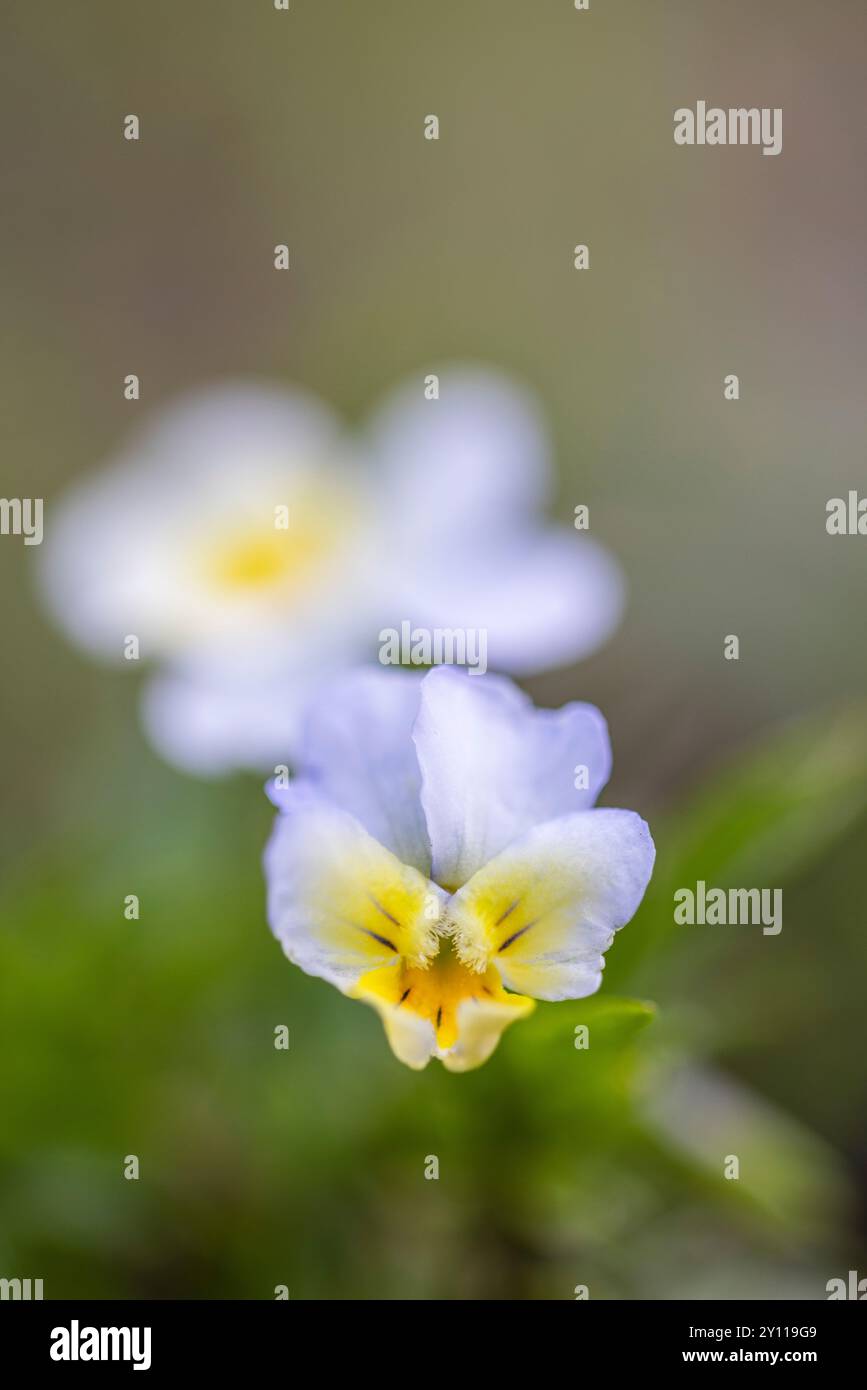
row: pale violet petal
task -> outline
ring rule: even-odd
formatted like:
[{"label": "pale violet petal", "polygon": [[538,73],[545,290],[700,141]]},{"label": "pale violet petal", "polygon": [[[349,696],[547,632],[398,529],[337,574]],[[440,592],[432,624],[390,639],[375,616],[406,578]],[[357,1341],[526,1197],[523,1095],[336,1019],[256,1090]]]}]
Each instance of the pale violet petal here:
[{"label": "pale violet petal", "polygon": [[[419,708],[421,674],[370,666],[346,673],[319,689],[301,730],[299,770],[329,799],[356,817],[369,833],[405,863],[410,864],[426,875],[430,873],[430,845],[420,799],[421,777],[411,733]],[[280,789],[271,794],[279,806]]]},{"label": "pale violet petal", "polygon": [[452,540],[457,534],[469,537],[534,513],[547,502],[550,478],[549,444],[543,416],[533,395],[503,374],[479,366],[456,364],[431,369],[439,378],[439,399],[425,399],[425,370],[394,390],[371,419],[368,433],[369,451],[382,468],[383,512],[395,520],[395,539],[406,538],[410,555]]},{"label": "pale violet petal", "polygon": [[599,808],[539,824],[484,866],[450,901],[447,914],[454,927],[458,953],[477,968],[494,964],[507,988],[535,998],[554,1000],[583,997],[598,990],[601,981],[605,953],[616,931],[628,922],[638,908],[652,872],[655,850],[646,822],[633,812]]},{"label": "pale violet petal", "polygon": [[350,600],[336,610],[294,631],[265,632],[255,625],[232,641],[220,640],[190,645],[183,660],[172,661],[146,684],[142,698],[142,721],[151,743],[168,762],[196,776],[218,775],[242,768],[265,774],[285,764],[296,770],[301,756],[303,718],[323,687],[330,688],[340,673],[363,655],[358,648],[357,614]]},{"label": "pale violet petal", "polygon": [[463,633],[467,654],[457,657],[462,663],[521,675],[574,663],[594,650],[612,634],[622,614],[625,587],[620,569],[612,555],[597,541],[564,528],[529,526],[506,534],[481,534],[473,540],[453,536],[439,548],[417,555],[412,565],[393,577],[387,602],[382,604],[383,626],[397,627],[405,619],[416,628]]},{"label": "pale violet petal", "polygon": [[303,782],[297,782],[278,813],[264,861],[268,895],[268,920],[288,958],[310,974],[322,977],[347,992],[367,973],[402,960],[422,966],[436,950],[436,925],[444,895],[418,871],[404,864],[368,834],[355,818],[336,807]]},{"label": "pale violet petal", "polygon": [[430,671],[422,681],[419,714],[412,732],[422,776],[421,798],[432,850],[432,878],[453,891],[516,838],[538,823],[591,806],[610,775],[611,753],[607,727],[601,713],[590,704],[574,703],[556,711],[535,709],[528,697],[504,677],[474,676],[447,666]]},{"label": "pale violet petal", "polygon": [[249,770],[265,774],[280,766],[293,767],[300,750],[303,713],[317,685],[310,674],[299,670],[280,678],[256,678],[249,682],[216,675],[212,668],[200,676],[192,670],[169,670],[156,675],[144,687],[141,704],[142,721],[151,745],[168,763],[194,776],[215,777],[237,770]]}]

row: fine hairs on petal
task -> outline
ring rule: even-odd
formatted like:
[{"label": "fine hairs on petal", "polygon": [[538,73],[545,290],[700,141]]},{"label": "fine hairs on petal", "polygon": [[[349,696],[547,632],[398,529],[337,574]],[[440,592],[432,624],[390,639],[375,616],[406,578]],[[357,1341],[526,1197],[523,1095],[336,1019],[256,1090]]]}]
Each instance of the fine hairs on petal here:
[{"label": "fine hairs on petal", "polygon": [[407,957],[409,963],[420,968],[427,968],[439,952],[442,937],[449,934],[444,927],[442,919],[442,899],[433,891],[428,891],[422,911],[422,918],[425,923],[417,949],[412,955]]},{"label": "fine hairs on petal", "polygon": [[461,963],[469,969],[477,973],[483,973],[488,969],[490,962],[490,954],[480,942],[472,938],[456,919],[446,916],[440,933],[452,939],[455,952]]}]

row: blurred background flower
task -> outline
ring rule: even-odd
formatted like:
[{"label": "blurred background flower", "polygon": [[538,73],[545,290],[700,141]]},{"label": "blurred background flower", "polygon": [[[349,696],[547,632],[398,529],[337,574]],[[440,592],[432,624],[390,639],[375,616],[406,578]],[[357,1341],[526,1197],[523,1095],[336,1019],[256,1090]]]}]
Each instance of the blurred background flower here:
[{"label": "blurred background flower", "polygon": [[[867,335],[863,91],[867,17],[846,0],[595,5],[501,3],[240,6],[229,0],[94,0],[85,8],[9,1],[2,9],[0,108],[5,145],[0,352],[5,496],[46,495],[46,548],[61,500],[176,399],[218,380],[306,384],[356,429],[391,383],[450,361],[494,361],[543,400],[558,468],[548,516],[568,529],[577,503],[591,506],[591,533],[624,565],[630,601],[615,638],[582,663],[525,682],[539,705],[587,699],[606,711],[617,759],[604,803],[635,807],[652,825],[659,856],[644,904],[608,954],[603,992],[589,1000],[537,1009],[475,1074],[409,1073],[386,1052],[377,1018],[280,963],[266,929],[259,857],[272,813],[250,778],[178,778],[140,738],[131,684],[59,640],[33,596],[39,550],[0,538],[3,770],[0,852],[0,1275],[44,1276],[47,1296],[271,1296],[278,1282],[300,1297],[568,1298],[584,1282],[594,1297],[824,1297],[827,1279],[867,1267],[867,1070],[863,880],[867,810],[863,538],[828,538],[824,507],[862,472]],[[672,110],[697,98],[784,108],[784,152],[674,147]],[[745,928],[673,927],[672,893],[696,882],[784,887],[784,928],[776,938]],[[293,270],[276,274],[271,248],[291,243]],[[143,117],[137,146],[120,135],[128,111]],[[141,403],[122,399],[126,373],[141,375]],[[740,662],[722,661],[723,636],[740,635]],[[141,1155],[141,1181],[122,1180],[126,1153]],[[591,270],[572,269],[576,242],[590,243]],[[722,378],[740,374],[741,400],[723,401]],[[422,140],[428,111],[441,116],[440,142]],[[740,1181],[724,1180],[722,1158],[740,1154]],[[657,1001],[659,1014],[617,1003],[625,995]],[[141,920],[122,917],[128,893],[141,894]],[[440,1155],[440,1181],[423,1180],[429,1153]],[[573,1048],[578,1024],[592,1028],[588,1052]],[[288,1053],[272,1047],[279,1024],[291,1029]]]},{"label": "blurred background flower", "polygon": [[395,391],[369,423],[364,443],[349,444],[333,414],[306,392],[238,386],[212,389],[163,412],[116,463],[60,501],[45,548],[44,589],[50,606],[74,640],[120,662],[130,639],[137,641],[136,658],[164,658],[170,665],[144,692],[145,721],[159,750],[186,769],[210,774],[246,764],[263,770],[297,756],[298,720],[321,678],[376,653],[379,632],[402,626],[484,631],[487,662],[522,674],[581,658],[608,636],[621,612],[619,568],[596,541],[573,531],[545,527],[540,517],[552,480],[548,443],[539,412],[525,391],[490,371],[448,368],[436,372],[438,397],[427,399],[424,377]]}]

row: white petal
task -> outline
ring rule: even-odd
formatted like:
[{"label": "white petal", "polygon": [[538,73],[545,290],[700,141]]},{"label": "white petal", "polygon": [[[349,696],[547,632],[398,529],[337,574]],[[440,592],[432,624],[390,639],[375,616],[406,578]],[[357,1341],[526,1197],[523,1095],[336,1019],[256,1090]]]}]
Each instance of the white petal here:
[{"label": "white petal", "polygon": [[437,949],[436,926],[443,895],[416,870],[401,863],[366,832],[356,819],[328,803],[303,783],[294,784],[292,797],[278,817],[265,854],[269,923],[289,958],[310,974],[320,976],[345,991],[351,989],[364,974],[402,959],[422,963]]},{"label": "white petal", "polygon": [[145,685],[141,703],[142,721],[152,745],[171,764],[195,775],[214,776],[242,768],[266,774],[285,764],[295,770],[301,757],[303,717],[324,683],[335,681],[353,655],[350,634],[323,614],[322,622],[309,630],[299,645],[296,634],[262,643],[257,632],[230,644],[214,643],[192,648],[184,661],[174,661]]},{"label": "white petal", "polygon": [[539,825],[480,870],[451,900],[447,913],[455,926],[458,953],[469,962],[496,965],[507,988],[547,1001],[584,997],[600,987],[603,955],[613,939],[614,932],[630,920],[639,905],[652,871],[655,852],[647,825],[639,816],[627,811],[601,809],[575,814]]},{"label": "white petal", "polygon": [[379,1009],[389,1044],[397,1059],[416,1071],[424,1068],[436,1051],[435,1031],[429,1022],[394,1006],[381,1006]]},{"label": "white petal", "polygon": [[194,776],[214,777],[238,770],[250,770],[266,775],[282,765],[293,766],[300,749],[303,713],[316,686],[314,675],[299,668],[283,676],[244,681],[227,673],[219,675],[212,669],[200,674],[192,670],[176,669],[157,675],[146,684],[141,699],[141,718],[150,743],[168,763]]},{"label": "white petal", "polygon": [[[606,724],[600,712],[588,704],[574,703],[556,711],[535,709],[528,697],[503,678],[467,674],[445,666],[428,673],[422,683],[419,713],[413,734],[422,775],[422,800],[432,851],[432,877],[445,887],[456,888],[532,825],[591,806],[610,775],[611,753]],[[587,768],[589,788],[576,790],[576,768]]]},{"label": "white petal", "polygon": [[440,390],[439,400],[425,400],[422,372],[390,394],[370,422],[369,450],[383,468],[383,507],[398,521],[398,540],[403,527],[414,556],[459,535],[470,536],[536,511],[547,501],[550,470],[547,432],[535,397],[504,375],[479,366],[456,364],[439,368]]},{"label": "white petal", "polygon": [[229,492],[234,499],[241,490],[245,463],[254,460],[256,468],[270,466],[280,476],[287,460],[298,464],[342,451],[342,426],[334,412],[313,394],[298,386],[269,385],[230,381],[195,391],[164,407],[142,432],[139,441],[140,449],[169,473],[172,462],[183,466],[178,488],[193,487],[196,497],[201,496],[193,479]]},{"label": "white petal", "polygon": [[[143,658],[177,653],[220,636],[228,641],[286,630],[335,599],[347,568],[356,568],[351,537],[361,533],[367,481],[349,456],[333,414],[306,392],[230,384],[193,395],[156,415],[112,465],[73,489],[53,507],[43,549],[41,580],[48,605],[74,639],[97,652],[120,659],[126,634],[138,635]],[[275,506],[290,508],[289,546],[293,505],[311,496],[328,497],[334,525],[341,524],[340,542],[324,548],[322,562],[312,563],[290,604],[254,587],[233,593],[214,587],[201,560],[215,540],[259,527],[273,540]],[[359,581],[348,592],[353,602],[364,587]]]},{"label": "white petal", "polygon": [[[302,729],[300,771],[330,800],[356,817],[368,832],[402,861],[430,875],[430,845],[420,799],[421,777],[411,731],[419,708],[421,674],[370,666],[342,675],[318,690]],[[272,791],[272,799],[280,805],[280,789]]]},{"label": "white petal", "polygon": [[398,1060],[415,1070],[423,1069],[437,1050],[435,1029],[429,1020],[384,998],[381,993],[367,989],[363,983],[348,990],[351,996],[371,1005],[380,1015],[389,1045]]},{"label": "white petal", "polygon": [[459,1006],[458,1013],[459,1036],[456,1043],[448,1050],[439,1054],[444,1066],[450,1071],[461,1072],[477,1068],[487,1061],[497,1046],[506,1027],[511,1023],[528,1015],[535,1006],[532,999],[515,994],[507,1002],[491,1001],[466,1001]]}]

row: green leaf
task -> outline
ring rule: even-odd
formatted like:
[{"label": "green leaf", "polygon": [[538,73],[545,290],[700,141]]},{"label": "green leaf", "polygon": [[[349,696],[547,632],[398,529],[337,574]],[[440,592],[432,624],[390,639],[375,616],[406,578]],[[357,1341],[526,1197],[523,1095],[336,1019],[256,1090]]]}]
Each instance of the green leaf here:
[{"label": "green leaf", "polygon": [[524,1025],[523,1031],[529,1046],[537,1048],[562,1043],[565,1038],[574,1051],[576,1027],[587,1026],[592,1045],[609,1049],[622,1047],[656,1017],[656,1006],[653,1002],[613,995],[598,994],[589,998],[560,1004],[539,1004],[534,1014]]},{"label": "green leaf", "polygon": [[559,1139],[572,1148],[579,1138],[583,1148],[607,1141],[608,1136],[631,1123],[633,1083],[642,1048],[635,1046],[637,1035],[656,1017],[655,1005],[646,1001],[609,995],[599,995],[582,1000],[540,1004],[533,1016],[503,1040],[504,1059],[515,1079],[515,1086],[519,1086],[534,1117],[534,1127],[541,1132],[556,1124]]},{"label": "green leaf", "polygon": [[802,874],[867,811],[867,707],[862,705],[822,716],[788,722],[760,743],[751,745],[668,819],[651,825],[658,852],[656,867],[644,901],[634,921],[617,939],[608,964],[608,982],[625,980],[638,961],[660,948],[673,929],[673,896],[678,888],[694,886],[699,878],[713,886],[781,886]]}]

